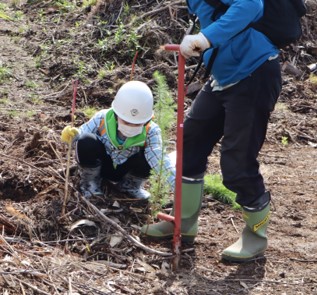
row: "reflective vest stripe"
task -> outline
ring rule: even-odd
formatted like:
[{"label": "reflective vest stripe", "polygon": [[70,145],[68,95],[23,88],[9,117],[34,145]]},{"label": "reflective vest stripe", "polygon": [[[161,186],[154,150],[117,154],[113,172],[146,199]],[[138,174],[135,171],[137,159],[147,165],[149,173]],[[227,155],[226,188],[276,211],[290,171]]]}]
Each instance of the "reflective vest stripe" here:
[{"label": "reflective vest stripe", "polygon": [[104,118],[103,118],[100,123],[98,130],[100,135],[103,136],[105,133],[106,135],[105,120]]}]

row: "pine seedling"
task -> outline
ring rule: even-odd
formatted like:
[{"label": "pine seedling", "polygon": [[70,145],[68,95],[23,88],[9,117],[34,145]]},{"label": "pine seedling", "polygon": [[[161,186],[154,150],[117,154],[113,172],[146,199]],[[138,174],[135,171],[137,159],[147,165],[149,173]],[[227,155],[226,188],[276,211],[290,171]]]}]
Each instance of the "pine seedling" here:
[{"label": "pine seedling", "polygon": [[172,95],[169,89],[164,76],[157,71],[155,71],[153,75],[154,79],[158,85],[154,88],[154,92],[156,100],[154,107],[155,120],[162,130],[162,134],[163,144],[168,141],[168,136],[174,125],[175,127],[176,121],[175,114],[176,104],[173,99]]},{"label": "pine seedling", "polygon": [[[165,152],[167,145],[168,140],[168,136],[172,128],[176,124],[175,115],[175,111],[176,105],[173,99],[170,91],[167,85],[165,77],[157,71],[152,75],[156,83],[156,87],[153,90],[156,102],[154,106],[155,122],[160,126],[162,134],[162,160],[165,156]],[[169,176],[164,167],[164,161],[163,159],[160,163],[159,171],[152,170],[149,178],[151,198],[150,197],[151,210],[153,215],[160,211],[162,207],[167,203],[170,192],[170,187],[167,181]]]}]

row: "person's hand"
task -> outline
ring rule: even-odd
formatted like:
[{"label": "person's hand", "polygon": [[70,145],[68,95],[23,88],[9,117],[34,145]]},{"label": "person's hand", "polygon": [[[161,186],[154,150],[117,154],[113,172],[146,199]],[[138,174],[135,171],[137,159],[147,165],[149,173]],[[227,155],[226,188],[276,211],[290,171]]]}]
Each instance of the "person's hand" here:
[{"label": "person's hand", "polygon": [[61,134],[61,140],[66,143],[68,143],[68,144],[72,142],[76,135],[78,135],[79,132],[77,128],[76,127],[66,126],[63,130]]},{"label": "person's hand", "polygon": [[180,51],[182,55],[186,58],[188,58],[192,56],[199,56],[201,52],[210,47],[210,44],[208,40],[202,33],[199,33],[195,35],[186,35],[180,45]]}]

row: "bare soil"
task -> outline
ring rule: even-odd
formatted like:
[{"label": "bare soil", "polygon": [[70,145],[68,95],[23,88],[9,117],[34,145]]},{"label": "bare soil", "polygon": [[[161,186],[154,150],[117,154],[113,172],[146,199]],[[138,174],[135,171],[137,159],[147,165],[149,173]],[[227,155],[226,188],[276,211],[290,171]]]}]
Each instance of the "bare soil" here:
[{"label": "bare soil", "polygon": [[[13,20],[0,19],[0,68],[9,70],[0,80],[0,205],[0,294],[218,294],[317,294],[317,115],[316,75],[306,67],[317,62],[317,2],[309,1],[309,13],[303,20],[304,34],[299,43],[282,52],[281,61],[283,72],[284,88],[270,122],[266,141],[260,155],[261,169],[273,198],[273,207],[269,231],[269,247],[264,257],[242,264],[228,264],[220,261],[220,252],[237,239],[243,226],[241,212],[216,200],[211,196],[205,196],[199,223],[199,234],[194,245],[182,245],[183,252],[177,271],[172,268],[174,257],[168,256],[173,248],[171,242],[155,243],[138,238],[140,226],[146,223],[150,213],[147,203],[131,200],[118,194],[106,183],[106,198],[85,202],[77,192],[78,174],[72,153],[69,182],[69,196],[65,215],[62,214],[65,197],[65,177],[68,149],[60,140],[60,131],[71,122],[72,81],[79,80],[76,109],[76,127],[88,119],[83,111],[85,106],[108,107],[118,87],[130,79],[132,62],[135,52],[127,45],[133,38],[130,28],[134,27],[141,37],[138,42],[141,46],[133,74],[135,79],[141,79],[154,87],[153,72],[158,70],[166,76],[168,84],[176,98],[177,80],[177,64],[174,56],[157,50],[161,44],[179,42],[188,24],[184,1],[127,1],[131,9],[127,12],[123,1],[98,1],[94,7],[83,8],[78,1],[29,1],[14,5],[8,0],[4,0],[5,11]],[[218,151],[210,156],[209,173],[220,173]],[[115,31],[119,39],[119,19],[125,22],[124,40],[112,44]],[[105,76],[97,75],[103,67],[108,69]],[[186,99],[186,108],[191,104],[193,94]],[[98,41],[106,37],[107,42],[97,47]],[[191,89],[202,83],[197,77]]]}]

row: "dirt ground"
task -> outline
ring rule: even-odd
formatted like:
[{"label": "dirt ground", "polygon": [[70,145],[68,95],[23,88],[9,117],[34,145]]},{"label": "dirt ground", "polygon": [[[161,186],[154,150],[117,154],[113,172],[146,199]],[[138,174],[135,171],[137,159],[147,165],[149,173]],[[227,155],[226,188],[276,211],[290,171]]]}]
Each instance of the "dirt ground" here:
[{"label": "dirt ground", "polygon": [[[272,193],[272,213],[269,230],[269,247],[264,257],[242,264],[230,264],[220,261],[220,252],[237,239],[243,225],[240,211],[218,201],[211,196],[205,196],[199,222],[199,234],[193,246],[184,245],[178,270],[172,270],[171,243],[152,243],[139,238],[139,228],[147,221],[149,209],[146,203],[129,199],[116,193],[110,186],[106,186],[106,198],[85,202],[77,192],[78,175],[72,153],[70,172],[68,206],[64,208],[68,148],[60,140],[60,132],[71,120],[72,81],[79,80],[75,126],[87,120],[84,110],[88,105],[98,108],[109,106],[115,92],[121,84],[130,79],[133,50],[126,45],[134,38],[129,28],[136,25],[141,46],[133,77],[154,85],[152,75],[155,70],[163,72],[176,98],[177,68],[174,56],[156,51],[160,44],[179,42],[186,26],[185,1],[98,1],[95,6],[83,9],[79,1],[29,1],[22,3],[5,0],[0,5],[0,205],[0,294],[194,294],[284,294],[317,294],[317,115],[317,74],[306,67],[317,62],[317,5],[316,1],[309,1],[309,12],[303,21],[304,35],[300,42],[281,53],[284,88],[270,122],[266,141],[259,158],[267,187]],[[111,45],[112,36],[119,36],[118,19],[131,21],[121,33],[126,39]],[[209,173],[220,173],[218,150],[210,156]],[[107,36],[108,43],[97,42]],[[189,106],[192,98],[187,98],[185,106]],[[105,68],[106,76],[97,75]],[[1,17],[1,11],[11,18]],[[134,13],[137,19],[127,18]],[[198,79],[193,85],[201,83]]]}]

